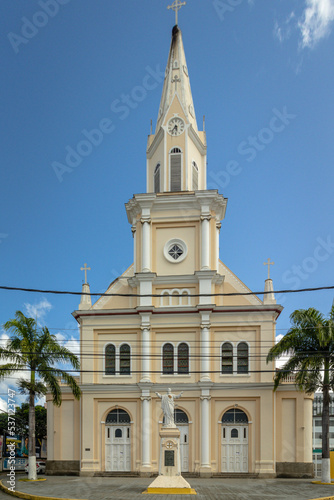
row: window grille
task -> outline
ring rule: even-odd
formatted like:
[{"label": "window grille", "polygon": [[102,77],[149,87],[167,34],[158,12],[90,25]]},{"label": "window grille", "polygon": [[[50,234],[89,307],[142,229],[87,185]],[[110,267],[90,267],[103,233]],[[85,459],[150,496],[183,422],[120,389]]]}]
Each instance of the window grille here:
[{"label": "window grille", "polygon": [[188,344],[184,343],[183,343],[178,346],[178,374],[189,374],[189,348]]},{"label": "window grille", "polygon": [[126,344],[123,344],[120,349],[120,374],[123,375],[129,375],[131,372],[130,361],[131,353],[130,346]]},{"label": "window grille", "polygon": [[106,424],[118,424],[116,425],[123,424],[130,424],[131,420],[129,415],[125,410],[119,409],[118,408],[113,410],[107,415],[106,422]]},{"label": "window grille", "polygon": [[222,347],[222,366],[221,373],[224,374],[233,374],[233,348],[232,344],[228,343],[224,343]]},{"label": "window grille", "polygon": [[105,374],[108,375],[115,375],[116,371],[116,350],[114,345],[110,344],[106,346],[105,351]]},{"label": "window grille", "polygon": [[174,372],[174,348],[172,344],[168,343],[163,346],[163,374],[173,374]]},{"label": "window grille", "polygon": [[237,373],[240,374],[248,373],[249,369],[249,365],[248,346],[249,345],[244,342],[238,344],[237,351]]}]

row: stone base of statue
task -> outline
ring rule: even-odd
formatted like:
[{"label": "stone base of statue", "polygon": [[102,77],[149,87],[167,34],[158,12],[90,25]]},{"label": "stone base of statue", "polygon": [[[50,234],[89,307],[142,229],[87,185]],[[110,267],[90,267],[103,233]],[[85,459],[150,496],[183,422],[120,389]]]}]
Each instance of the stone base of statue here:
[{"label": "stone base of statue", "polygon": [[182,476],[181,473],[180,446],[180,430],[176,427],[163,427],[160,432],[160,451],[159,472],[159,476],[152,482],[144,493],[149,494],[196,494],[196,492]]}]

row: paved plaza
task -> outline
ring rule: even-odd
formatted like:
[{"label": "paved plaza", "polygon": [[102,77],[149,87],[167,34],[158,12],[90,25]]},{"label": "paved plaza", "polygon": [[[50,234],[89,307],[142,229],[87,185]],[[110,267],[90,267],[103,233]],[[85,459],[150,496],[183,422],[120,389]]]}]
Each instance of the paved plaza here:
[{"label": "paved plaza", "polygon": [[[186,498],[193,498],[199,500],[214,500],[218,499],[231,500],[307,500],[326,497],[334,495],[334,486],[318,485],[311,484],[310,480],[272,479],[265,480],[255,479],[229,479],[213,478],[209,479],[189,478],[188,480],[193,488],[197,491],[197,496],[187,495]],[[19,481],[22,476],[18,474],[16,490],[36,495],[64,498],[94,500],[128,500],[149,498],[153,500],[180,500],[184,499],[185,495],[142,495],[142,493],[152,481],[152,478],[117,477],[115,478],[47,477],[47,481],[31,483]],[[7,500],[11,497],[0,491],[0,500]]]}]

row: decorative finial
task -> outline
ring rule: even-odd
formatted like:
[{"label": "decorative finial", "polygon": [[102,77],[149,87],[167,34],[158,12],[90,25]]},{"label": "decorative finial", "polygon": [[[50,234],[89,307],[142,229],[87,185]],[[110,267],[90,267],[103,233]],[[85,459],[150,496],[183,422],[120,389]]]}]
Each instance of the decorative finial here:
[{"label": "decorative finial", "polygon": [[178,25],[178,12],[181,8],[182,6],[186,5],[186,2],[182,2],[179,0],[175,0],[172,5],[168,6],[167,9],[169,10],[171,9],[175,11],[176,20],[175,25]]},{"label": "decorative finial", "polygon": [[267,265],[268,267],[268,279],[270,279],[270,266],[275,264],[275,263],[270,261],[270,258],[268,258],[267,262],[266,262],[262,265]]},{"label": "decorative finial", "polygon": [[81,267],[81,271],[84,271],[85,273],[85,284],[87,284],[87,271],[90,271],[91,269],[89,266],[88,268],[86,263],[85,262],[84,267]]}]

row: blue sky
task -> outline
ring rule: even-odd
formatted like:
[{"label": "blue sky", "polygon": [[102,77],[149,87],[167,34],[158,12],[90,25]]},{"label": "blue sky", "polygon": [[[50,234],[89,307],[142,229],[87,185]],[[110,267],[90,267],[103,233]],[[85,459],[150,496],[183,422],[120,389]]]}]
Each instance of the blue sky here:
[{"label": "blue sky", "polygon": [[[151,119],[156,122],[162,87],[161,73],[166,65],[174,16],[167,8],[169,1],[43,0],[1,0],[0,11],[2,77],[0,81],[2,125],[1,141],[0,224],[0,284],[28,288],[80,290],[83,277],[80,267],[86,262],[92,269],[88,276],[92,291],[101,292],[132,263],[132,236],[123,205],[135,194],[146,190],[146,143]],[[189,0],[180,13],[179,24],[182,30],[198,123],[205,114],[208,145],[208,184],[229,198],[226,216],[222,226],[220,257],[253,291],[263,290],[267,271],[262,263],[269,257],[275,262],[272,275],[276,289],[334,285],[333,181],[334,135],[333,64],[334,42],[334,0]],[[79,298],[0,291],[0,324],[13,317],[18,308],[29,314],[37,312],[40,320],[66,341],[77,336],[77,326],[70,313],[78,307]],[[285,307],[277,326],[280,335],[289,327],[289,316],[294,309],[314,306],[327,315],[332,304],[333,291],[286,295],[280,301]],[[89,150],[79,147],[88,134],[100,126],[102,130]],[[123,113],[115,112],[115,101],[126,99],[127,94],[136,97]],[[79,148],[83,156],[70,157],[66,160],[67,153]],[[152,88],[144,92],[140,89],[148,76]],[[65,165],[67,171],[59,172],[59,164]]]}]

